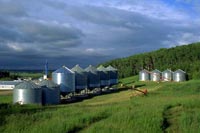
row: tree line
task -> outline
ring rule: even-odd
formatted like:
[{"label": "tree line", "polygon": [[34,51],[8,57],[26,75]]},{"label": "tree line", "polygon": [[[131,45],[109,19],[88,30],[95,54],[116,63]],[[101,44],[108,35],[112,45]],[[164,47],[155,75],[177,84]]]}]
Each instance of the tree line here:
[{"label": "tree line", "polygon": [[123,78],[135,75],[138,75],[139,71],[143,70],[141,69],[146,69],[150,71],[157,69],[161,71],[163,71],[167,69],[172,69],[170,70],[174,71],[178,69],[181,69],[187,73],[189,79],[200,79],[200,42],[196,43],[194,43],[186,45],[173,47],[174,48],[163,48],[156,51],[145,53],[135,55],[124,58],[121,58],[113,60],[103,63],[101,64],[106,66],[111,65],[116,68],[118,69],[119,74],[119,78]]}]

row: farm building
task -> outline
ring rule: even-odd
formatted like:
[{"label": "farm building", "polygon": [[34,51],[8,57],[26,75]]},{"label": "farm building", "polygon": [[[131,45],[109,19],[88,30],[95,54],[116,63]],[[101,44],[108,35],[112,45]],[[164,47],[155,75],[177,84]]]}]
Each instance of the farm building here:
[{"label": "farm building", "polygon": [[13,90],[14,87],[22,81],[0,81],[0,90]]}]

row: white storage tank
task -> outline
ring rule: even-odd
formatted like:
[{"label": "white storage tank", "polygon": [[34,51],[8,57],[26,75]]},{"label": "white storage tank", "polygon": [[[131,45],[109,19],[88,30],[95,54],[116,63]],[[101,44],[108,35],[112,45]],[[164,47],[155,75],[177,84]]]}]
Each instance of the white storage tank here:
[{"label": "white storage tank", "polygon": [[143,70],[139,72],[139,81],[149,81],[150,79],[150,72],[145,69],[143,69]]},{"label": "white storage tank", "polygon": [[179,69],[177,70],[173,73],[173,81],[178,82],[186,81],[186,72],[182,71],[184,70]]},{"label": "white storage tank", "polygon": [[161,79],[161,72],[158,70],[156,69],[152,71],[150,75],[151,79],[151,81],[160,81]]},{"label": "white storage tank", "polygon": [[41,86],[42,90],[42,104],[47,105],[55,104],[59,104],[60,102],[60,90],[59,86],[52,81],[50,80],[43,80],[38,84]]},{"label": "white storage tank", "polygon": [[14,90],[13,91],[13,103],[16,104],[16,103],[21,104],[42,104],[42,91],[41,87],[37,85],[30,81],[24,81],[15,86]]},{"label": "white storage tank", "polygon": [[110,85],[110,79],[108,70],[102,65],[101,65],[96,69],[99,71],[100,75],[100,85],[101,87],[105,87]]},{"label": "white storage tank", "polygon": [[62,94],[63,95],[75,92],[75,73],[68,68],[64,66],[63,66],[52,73],[52,81],[60,86],[60,91]]},{"label": "white storage tank", "polygon": [[109,73],[109,77],[110,83],[111,86],[117,84],[118,82],[118,70],[110,65],[106,68]]},{"label": "white storage tank", "polygon": [[88,79],[87,77],[88,81],[87,79],[88,86],[88,89],[93,90],[91,89],[100,88],[100,77],[99,73],[95,67],[91,65],[89,65],[86,69],[85,67],[85,71],[87,72]]},{"label": "white storage tank", "polygon": [[162,72],[162,80],[165,81],[172,81],[173,76],[173,72],[170,70],[168,69]]},{"label": "white storage tank", "polygon": [[71,70],[75,73],[75,91],[77,92],[81,92],[79,91],[83,90],[87,88],[87,74],[85,70],[83,69],[78,65],[74,66]]}]

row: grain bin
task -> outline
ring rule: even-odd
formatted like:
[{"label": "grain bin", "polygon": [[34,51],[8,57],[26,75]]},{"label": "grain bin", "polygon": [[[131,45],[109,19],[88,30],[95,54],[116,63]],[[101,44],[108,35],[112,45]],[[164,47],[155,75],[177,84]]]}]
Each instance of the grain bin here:
[{"label": "grain bin", "polygon": [[83,69],[78,65],[74,66],[71,70],[75,73],[75,91],[77,92],[81,92],[79,91],[83,90],[87,88],[87,74],[85,70]]},{"label": "grain bin", "polygon": [[139,81],[149,81],[150,79],[150,72],[145,69],[143,69],[143,70],[139,72]]},{"label": "grain bin", "polygon": [[173,81],[177,82],[181,82],[186,80],[186,72],[182,71],[184,70],[179,69],[177,70],[173,73]]},{"label": "grain bin", "polygon": [[108,70],[102,65],[101,65],[96,69],[99,71],[100,75],[100,85],[101,87],[105,87],[110,85],[110,84],[109,80],[110,82],[109,74]]},{"label": "grain bin", "polygon": [[161,72],[158,70],[156,69],[152,71],[150,75],[151,81],[160,81],[161,79]]},{"label": "grain bin", "polygon": [[37,85],[30,81],[24,81],[22,82],[15,86],[15,87],[13,91],[13,103],[16,104],[14,103],[23,104],[42,104],[42,89]]},{"label": "grain bin", "polygon": [[75,73],[68,68],[64,66],[63,66],[52,73],[52,81],[60,86],[60,91],[62,95],[63,95],[75,92]]},{"label": "grain bin", "polygon": [[95,67],[91,65],[90,65],[86,68],[85,69],[86,73],[87,71],[88,79],[88,89],[92,90],[92,89],[96,88],[100,88],[100,77],[99,73]]},{"label": "grain bin", "polygon": [[118,70],[114,68],[110,65],[106,68],[109,73],[109,75],[110,85],[114,85],[118,83]]},{"label": "grain bin", "polygon": [[38,84],[41,86],[42,90],[42,104],[48,104],[46,105],[55,104],[59,104],[60,102],[60,90],[59,86],[52,81],[50,80],[43,80]]},{"label": "grain bin", "polygon": [[162,80],[165,81],[172,81],[173,73],[171,70],[168,69],[162,72]]}]

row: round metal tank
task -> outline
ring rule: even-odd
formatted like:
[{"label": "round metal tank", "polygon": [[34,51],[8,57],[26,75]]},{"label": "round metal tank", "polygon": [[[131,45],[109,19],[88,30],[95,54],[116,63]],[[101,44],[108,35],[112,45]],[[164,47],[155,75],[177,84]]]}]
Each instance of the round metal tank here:
[{"label": "round metal tank", "polygon": [[13,101],[14,105],[15,103],[22,104],[42,104],[42,91],[41,87],[40,87],[32,82],[30,81],[25,81],[23,82],[22,82],[15,86],[15,87],[13,91]]},{"label": "round metal tank", "polygon": [[85,70],[83,69],[78,65],[74,66],[71,70],[75,73],[75,88],[76,92],[80,92],[82,90],[87,88],[87,74]]},{"label": "round metal tank", "polygon": [[182,71],[184,70],[179,69],[177,70],[173,73],[173,81],[178,82],[186,81],[186,72]]},{"label": "round metal tank", "polygon": [[91,65],[89,65],[86,69],[85,67],[85,71],[87,72],[88,79],[87,77],[88,81],[87,79],[88,86],[88,90],[89,89],[99,88],[100,86],[100,77],[99,73],[96,68]]},{"label": "round metal tank", "polygon": [[48,80],[41,80],[43,81],[39,82],[40,87],[41,85],[42,91],[42,104],[50,105],[51,104],[59,104],[60,102],[60,91],[59,86],[52,81]]},{"label": "round metal tank", "polygon": [[172,81],[173,73],[171,70],[168,69],[162,72],[162,80],[165,81]]},{"label": "round metal tank", "polygon": [[68,68],[64,66],[60,68],[52,73],[52,81],[60,86],[60,91],[62,94],[66,94],[75,92],[75,73]]},{"label": "round metal tank", "polygon": [[152,71],[150,75],[151,79],[151,81],[160,81],[161,79],[161,72],[158,70],[156,69]]},{"label": "round metal tank", "polygon": [[96,69],[99,71],[100,75],[100,85],[101,87],[105,87],[110,85],[110,79],[108,70],[102,65],[101,65]]},{"label": "round metal tank", "polygon": [[150,79],[150,75],[149,71],[148,71],[144,69],[145,70],[140,71],[139,74],[139,81],[149,81]]},{"label": "round metal tank", "polygon": [[114,85],[118,83],[118,70],[110,65],[106,68],[109,73],[110,85]]}]

